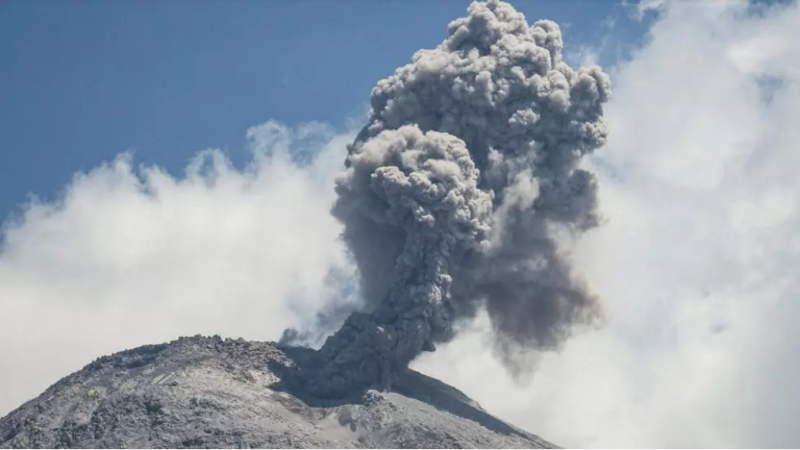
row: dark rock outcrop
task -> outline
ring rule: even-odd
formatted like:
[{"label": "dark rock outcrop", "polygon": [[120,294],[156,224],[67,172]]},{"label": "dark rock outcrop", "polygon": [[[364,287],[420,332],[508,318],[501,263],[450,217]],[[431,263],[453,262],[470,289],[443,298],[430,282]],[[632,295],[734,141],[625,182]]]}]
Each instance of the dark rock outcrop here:
[{"label": "dark rock outcrop", "polygon": [[458,390],[439,381],[409,370],[387,391],[366,390],[338,400],[322,400],[311,396],[305,387],[303,371],[314,370],[315,351],[301,348],[282,348],[270,343],[197,336],[179,339],[167,344],[145,346],[97,359],[83,369],[62,379],[37,398],[23,405],[0,420],[0,448],[232,448],[307,447],[484,448],[550,448],[553,444],[496,419]]}]

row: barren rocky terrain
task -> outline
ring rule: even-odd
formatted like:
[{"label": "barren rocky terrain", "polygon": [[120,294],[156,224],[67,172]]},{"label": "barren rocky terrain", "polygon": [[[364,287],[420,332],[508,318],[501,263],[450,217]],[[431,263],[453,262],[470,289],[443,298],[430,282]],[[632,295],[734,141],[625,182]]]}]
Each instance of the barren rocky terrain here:
[{"label": "barren rocky terrain", "polygon": [[356,448],[552,448],[551,443],[495,418],[458,390],[430,377],[408,370],[386,391],[367,390],[337,401],[312,398],[304,389],[301,372],[312,369],[314,350],[277,346],[273,343],[196,336],[177,340],[166,344],[146,346],[99,358],[81,370],[62,379],[37,398],[28,402],[0,420],[0,448],[307,448],[311,447]]}]

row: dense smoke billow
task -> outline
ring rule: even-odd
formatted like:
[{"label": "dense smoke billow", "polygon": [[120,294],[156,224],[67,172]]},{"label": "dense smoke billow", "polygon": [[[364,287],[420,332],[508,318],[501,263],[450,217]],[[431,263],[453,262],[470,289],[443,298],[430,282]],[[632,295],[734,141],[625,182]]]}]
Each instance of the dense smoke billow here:
[{"label": "dense smoke billow", "polygon": [[523,15],[504,2],[472,3],[468,16],[449,23],[447,38],[435,49],[418,51],[411,62],[373,88],[369,121],[349,147],[345,171],[337,178],[334,214],[344,225],[344,238],[358,267],[366,311],[353,313],[320,350],[326,364],[316,383],[317,394],[334,396],[371,385],[391,383],[392,376],[420,353],[452,337],[454,320],[471,316],[484,305],[496,330],[496,348],[511,369],[520,350],[555,349],[577,326],[592,323],[600,314],[599,302],[573,272],[557,236],[574,237],[598,224],[596,178],[578,167],[581,158],[603,145],[608,131],[600,106],[610,98],[610,80],[598,66],[573,70],[561,58],[562,40],[558,25],[545,19],[529,26]]}]

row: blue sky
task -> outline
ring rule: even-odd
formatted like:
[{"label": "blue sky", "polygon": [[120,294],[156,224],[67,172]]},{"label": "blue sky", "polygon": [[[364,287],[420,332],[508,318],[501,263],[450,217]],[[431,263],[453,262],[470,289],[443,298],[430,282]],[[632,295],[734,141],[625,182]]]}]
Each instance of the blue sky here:
[{"label": "blue sky", "polygon": [[[51,200],[77,171],[86,171],[124,151],[133,150],[137,163],[156,164],[178,175],[194,153],[212,147],[225,149],[236,163],[244,159],[242,132],[249,127],[273,118],[289,125],[321,120],[342,128],[349,118],[361,118],[366,111],[370,91],[377,81],[408,61],[416,49],[433,47],[443,39],[448,21],[465,14],[469,0],[372,2],[364,0],[238,1],[89,1],[13,0],[0,3],[0,133],[0,181],[0,221],[32,195]],[[629,45],[640,39],[645,27],[629,18],[630,10],[611,0],[542,0],[514,2],[531,22],[545,17],[561,24],[568,50],[595,45],[605,38]],[[610,62],[620,55],[609,51],[600,62]]]}]

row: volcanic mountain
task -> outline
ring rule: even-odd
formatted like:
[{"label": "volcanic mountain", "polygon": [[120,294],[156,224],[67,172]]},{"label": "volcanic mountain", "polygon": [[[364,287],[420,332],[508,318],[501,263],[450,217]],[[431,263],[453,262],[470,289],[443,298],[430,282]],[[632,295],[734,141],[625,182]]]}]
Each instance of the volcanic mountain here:
[{"label": "volcanic mountain", "polygon": [[26,403],[0,420],[0,448],[350,448],[553,448],[551,443],[493,417],[460,391],[433,378],[408,370],[387,391],[367,390],[334,400],[317,399],[304,388],[304,371],[314,371],[315,350],[280,346],[273,343],[196,336],[182,338],[166,344],[150,345],[99,358],[79,371],[63,378],[37,398]]}]

